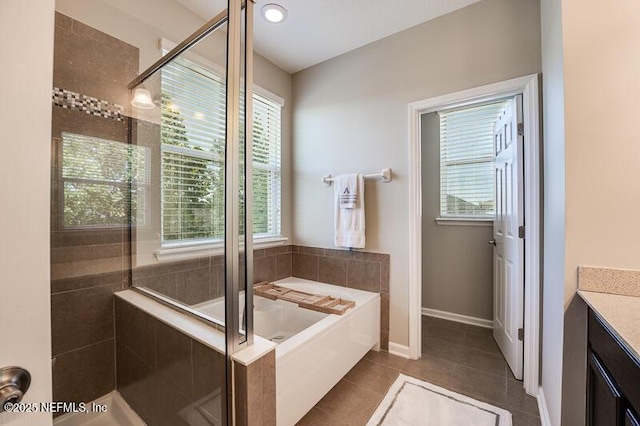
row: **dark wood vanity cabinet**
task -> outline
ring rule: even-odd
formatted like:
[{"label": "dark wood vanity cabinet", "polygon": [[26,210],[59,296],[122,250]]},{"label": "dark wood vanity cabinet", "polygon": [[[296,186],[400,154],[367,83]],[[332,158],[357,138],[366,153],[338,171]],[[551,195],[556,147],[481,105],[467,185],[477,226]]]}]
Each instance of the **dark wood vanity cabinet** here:
[{"label": "dark wood vanity cabinet", "polygon": [[587,387],[587,425],[592,426],[640,426],[639,418],[637,413],[640,408],[640,362],[618,339],[606,323],[599,318],[593,311],[589,309],[588,320]]}]

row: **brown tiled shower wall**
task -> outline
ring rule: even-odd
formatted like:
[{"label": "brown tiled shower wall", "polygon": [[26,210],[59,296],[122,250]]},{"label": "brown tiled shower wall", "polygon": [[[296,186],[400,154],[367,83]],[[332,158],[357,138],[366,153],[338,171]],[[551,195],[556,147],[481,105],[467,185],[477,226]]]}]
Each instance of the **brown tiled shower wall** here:
[{"label": "brown tiled shower wall", "polygon": [[[115,305],[117,367],[117,389],[139,416],[149,425],[160,425],[175,426],[186,425],[225,424],[226,391],[225,372],[226,359],[224,355],[194,340],[116,296]],[[234,393],[236,408],[236,425],[275,425],[276,398],[275,375],[275,351],[273,350],[246,366],[234,363]]]},{"label": "brown tiled shower wall", "polygon": [[129,280],[129,233],[125,222],[121,226],[73,228],[64,226],[64,198],[62,175],[62,132],[128,143],[128,120],[123,120],[121,115],[128,100],[127,84],[138,74],[138,49],[57,12],[55,23],[54,69],[52,93],[52,124],[51,257],[51,295],[53,378],[53,399],[57,401],[90,401],[115,389],[115,358],[113,293],[127,287]]},{"label": "brown tiled shower wall", "polygon": [[117,389],[133,409],[147,424],[157,426],[163,425],[172,426],[202,424],[225,424],[224,413],[226,391],[225,378],[226,359],[224,355],[194,340],[119,298],[115,297],[115,322],[117,363]]}]

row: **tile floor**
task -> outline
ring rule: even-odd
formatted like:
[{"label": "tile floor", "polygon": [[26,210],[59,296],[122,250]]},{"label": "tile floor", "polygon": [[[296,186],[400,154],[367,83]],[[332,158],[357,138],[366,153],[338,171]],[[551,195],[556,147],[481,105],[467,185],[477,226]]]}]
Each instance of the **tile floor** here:
[{"label": "tile floor", "polygon": [[423,316],[422,359],[415,361],[395,356],[388,353],[371,351],[302,419],[298,425],[364,425],[373,413],[400,372],[508,410],[513,414],[513,426],[541,425],[536,400],[525,393],[520,382],[514,379],[491,334],[492,330]]}]

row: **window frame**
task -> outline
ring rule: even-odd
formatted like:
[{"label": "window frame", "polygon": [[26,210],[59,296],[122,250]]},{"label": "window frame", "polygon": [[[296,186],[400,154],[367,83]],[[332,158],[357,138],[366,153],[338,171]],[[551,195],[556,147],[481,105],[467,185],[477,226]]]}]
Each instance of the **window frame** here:
[{"label": "window frame", "polygon": [[[109,143],[118,143],[128,147],[133,146],[125,142],[77,133],[64,131],[56,141],[58,146],[56,148],[59,163],[56,167],[57,187],[57,195],[59,208],[57,225],[60,231],[66,231],[99,230],[99,229],[110,230],[125,229],[129,227],[140,228],[148,227],[151,220],[149,212],[145,208],[143,211],[142,221],[139,223],[132,223],[131,217],[126,218],[128,223],[101,225],[67,225],[65,218],[65,183],[70,182],[75,183],[101,185],[114,187],[125,192],[129,192],[132,184],[132,181],[120,181],[91,179],[75,177],[65,177],[64,172],[64,162],[65,158],[64,145],[66,135],[75,138],[96,140]],[[136,186],[140,191],[144,200],[144,205],[149,205],[151,198],[150,165],[151,152],[145,148],[144,152],[145,162],[145,173],[146,177],[143,182],[135,181]],[[129,199],[127,209],[131,215],[131,200]]]},{"label": "window frame", "polygon": [[[443,171],[447,165],[457,165],[480,164],[489,163],[493,164],[494,160],[494,141],[492,136],[491,143],[491,156],[478,156],[471,159],[457,160],[452,160],[443,164],[443,143],[442,136],[440,136],[439,143],[439,160],[440,164],[439,171],[440,175],[438,197],[439,195],[439,216],[435,218],[435,222],[439,225],[485,226],[493,226],[495,211],[492,215],[472,214],[448,214],[444,212],[445,205],[443,205],[443,184],[446,178],[443,175]],[[440,117],[442,113],[448,113],[462,110],[466,110],[503,102],[507,101],[507,98],[498,98],[482,102],[474,103],[452,107],[453,108],[440,109],[436,111]],[[495,181],[492,198],[495,204]],[[442,129],[441,118],[439,124],[440,132]],[[492,174],[492,180],[496,177]]]},{"label": "window frame", "polygon": [[[165,241],[163,235],[160,242],[160,249],[154,251],[154,255],[159,261],[168,260],[175,260],[203,255],[218,255],[224,253],[224,238],[193,238],[170,240]],[[253,243],[254,249],[271,247],[285,244],[289,239],[282,235],[282,162],[280,166],[263,164],[252,161],[253,169],[269,170],[277,173],[279,194],[272,195],[273,199],[269,205],[277,210],[277,214],[269,215],[270,220],[279,222],[272,224],[278,233],[267,233],[253,234]],[[185,52],[185,59],[205,68],[224,80],[226,70],[219,65],[193,52]],[[285,99],[253,83],[253,96],[258,95],[271,102],[282,111],[285,105]],[[162,38],[160,42],[160,49],[163,55],[174,48],[176,44],[169,40]],[[187,151],[192,151],[188,148],[183,148],[171,145],[170,152],[179,152],[183,155],[191,155]],[[279,157],[282,158],[282,135],[280,135],[279,148]],[[193,150],[198,153],[193,157],[205,158],[204,154]],[[206,158],[215,160],[217,156],[212,154]],[[164,144],[161,144],[161,156],[164,151]],[[280,113],[280,126],[282,122],[282,117]],[[162,235],[162,224],[160,231]]]}]

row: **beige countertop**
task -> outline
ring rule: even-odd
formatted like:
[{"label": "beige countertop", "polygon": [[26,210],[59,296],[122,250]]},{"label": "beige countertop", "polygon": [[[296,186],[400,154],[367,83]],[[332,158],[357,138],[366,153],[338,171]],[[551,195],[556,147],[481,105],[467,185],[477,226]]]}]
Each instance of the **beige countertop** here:
[{"label": "beige countertop", "polygon": [[635,355],[636,359],[640,360],[640,297],[622,295],[581,290],[577,290],[579,295],[595,312],[601,318],[609,325],[611,329],[627,347],[631,353]]},{"label": "beige countertop", "polygon": [[580,266],[578,269],[578,275],[579,289],[581,290],[597,292],[640,297],[640,271],[635,270],[585,266]]}]

